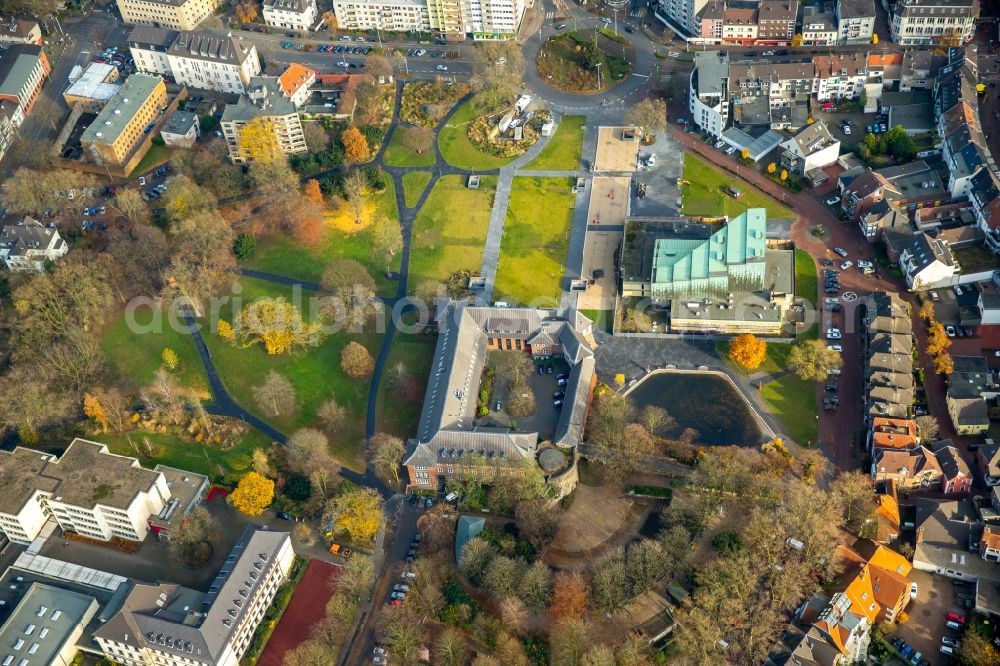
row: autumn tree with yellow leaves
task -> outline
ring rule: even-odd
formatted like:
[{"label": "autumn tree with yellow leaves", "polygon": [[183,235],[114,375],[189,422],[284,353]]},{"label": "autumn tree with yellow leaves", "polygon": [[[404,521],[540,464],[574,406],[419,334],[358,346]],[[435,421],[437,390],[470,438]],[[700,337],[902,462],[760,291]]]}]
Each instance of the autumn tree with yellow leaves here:
[{"label": "autumn tree with yellow leaves", "polygon": [[304,321],[295,305],[279,298],[260,298],[247,305],[236,315],[233,327],[234,333],[244,346],[251,346],[257,343],[263,343],[268,355],[278,355],[304,346],[317,344],[321,338],[321,329],[318,323]]},{"label": "autumn tree with yellow leaves", "polygon": [[767,345],[765,341],[751,334],[742,334],[733,339],[730,345],[729,352],[730,359],[746,370],[755,370],[763,363],[766,358],[767,352]]},{"label": "autumn tree with yellow leaves", "polygon": [[272,120],[260,117],[252,120],[244,125],[239,129],[238,146],[240,153],[249,161],[268,164],[277,162],[284,159],[284,155],[280,149]]},{"label": "autumn tree with yellow leaves", "polygon": [[328,500],[324,508],[323,521],[332,521],[335,531],[346,532],[352,542],[362,543],[371,541],[383,525],[382,498],[374,489],[353,487]]},{"label": "autumn tree with yellow leaves", "polygon": [[83,412],[89,418],[93,419],[101,431],[106,431],[108,426],[108,420],[103,407],[97,397],[89,393],[84,393]]},{"label": "autumn tree with yellow leaves", "polygon": [[355,127],[350,127],[341,134],[341,141],[344,146],[345,156],[346,160],[351,163],[357,163],[367,161],[370,155],[370,148],[364,135]]},{"label": "autumn tree with yellow leaves", "polygon": [[240,478],[237,488],[230,494],[230,501],[235,508],[245,515],[252,517],[258,516],[270,505],[274,497],[274,482],[258,473],[252,471]]}]

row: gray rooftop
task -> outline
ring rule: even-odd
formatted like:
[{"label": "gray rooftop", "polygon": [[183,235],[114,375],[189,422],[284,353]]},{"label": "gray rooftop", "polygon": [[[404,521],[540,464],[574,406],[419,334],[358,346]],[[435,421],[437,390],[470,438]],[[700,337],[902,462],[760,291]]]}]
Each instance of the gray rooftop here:
[{"label": "gray rooftop", "polygon": [[839,14],[841,18],[855,18],[876,17],[874,0],[838,0],[837,5]]},{"label": "gray rooftop", "polygon": [[0,661],[7,663],[8,657],[13,657],[10,666],[27,666],[63,663],[59,656],[69,640],[76,640],[74,635],[78,627],[85,626],[99,609],[99,603],[94,597],[40,583],[33,583],[0,630]]},{"label": "gray rooftop", "polygon": [[210,33],[191,31],[182,31],[177,33],[168,48],[169,55],[206,61],[233,64],[242,64],[254,50],[253,44],[240,41],[228,34],[224,36],[218,36]]},{"label": "gray rooftop", "polygon": [[136,584],[127,597],[121,610],[95,632],[95,636],[126,644],[139,649],[149,647],[200,663],[216,663],[251,604],[234,603],[242,598],[251,599],[259,594],[263,577],[257,573],[273,566],[279,554],[289,541],[289,533],[258,530],[249,525],[225,562],[207,594],[172,584]]},{"label": "gray rooftop", "polygon": [[184,135],[190,130],[192,126],[198,123],[198,119],[196,114],[192,112],[178,110],[173,113],[161,127],[161,133],[175,134]]},{"label": "gray rooftop", "polygon": [[98,504],[123,509],[127,508],[139,492],[149,491],[159,477],[158,473],[141,467],[136,459],[108,453],[104,444],[76,438],[57,461],[54,456],[18,446],[12,452],[0,451],[0,486],[6,490],[0,496],[0,512],[17,513],[37,490],[49,492],[61,502],[77,506],[91,508]]},{"label": "gray rooftop", "polygon": [[165,52],[179,33],[176,31],[157,27],[142,25],[138,25],[133,28],[128,37],[128,43],[132,46],[143,49]]},{"label": "gray rooftop", "polygon": [[806,125],[795,134],[793,139],[798,148],[799,152],[804,156],[808,156],[827,148],[837,142],[830,133],[825,122],[821,120],[817,120],[816,122]]},{"label": "gray rooftop", "polygon": [[310,0],[264,0],[263,4],[265,9],[271,9],[281,11],[299,13],[305,13],[314,3]]},{"label": "gray rooftop", "polygon": [[119,90],[111,99],[81,136],[81,142],[90,142],[111,144],[115,142],[141,107],[147,102],[163,79],[157,76],[136,73],[127,78]]},{"label": "gray rooftop", "polygon": [[264,76],[251,77],[246,94],[240,95],[238,102],[234,104],[226,104],[221,122],[248,122],[258,117],[275,116],[288,116],[296,113],[296,109],[292,101],[284,96],[278,77]]},{"label": "gray rooftop", "polygon": [[41,46],[30,44],[14,44],[0,52],[0,95],[10,95],[20,99],[20,94],[25,82],[29,80],[41,57],[42,50]]},{"label": "gray rooftop", "polygon": [[697,71],[697,95],[702,96],[715,96],[722,95],[725,90],[725,81],[729,75],[729,64],[728,55],[720,51],[702,51],[695,53],[694,67]]},{"label": "gray rooftop", "polygon": [[32,250],[44,250],[53,244],[53,238],[59,238],[53,246],[54,251],[61,249],[65,242],[60,238],[57,229],[49,228],[30,218],[24,218],[32,221],[14,225],[5,225],[0,231],[0,249],[10,256],[17,256],[25,254]]}]

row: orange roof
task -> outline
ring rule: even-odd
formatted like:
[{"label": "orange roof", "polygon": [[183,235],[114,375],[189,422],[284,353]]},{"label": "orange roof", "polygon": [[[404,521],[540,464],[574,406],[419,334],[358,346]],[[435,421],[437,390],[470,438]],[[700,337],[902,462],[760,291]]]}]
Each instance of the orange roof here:
[{"label": "orange roof", "polygon": [[877,505],[876,512],[878,521],[884,525],[886,534],[879,534],[880,540],[884,540],[891,536],[898,536],[901,522],[899,511],[898,501],[894,491],[895,482],[892,479],[893,490],[893,494],[880,494],[876,496]]},{"label": "orange roof", "polygon": [[902,64],[903,57],[902,53],[887,53],[885,54],[869,54],[868,59],[868,66],[870,67],[900,65]]},{"label": "orange roof", "polygon": [[879,447],[905,449],[913,448],[919,443],[917,427],[915,421],[907,419],[876,417],[873,421],[872,427],[873,445]]},{"label": "orange roof", "polygon": [[286,96],[292,97],[300,88],[311,80],[315,80],[316,72],[313,70],[297,63],[291,63],[285,71],[279,76],[279,83]]},{"label": "orange roof", "polygon": [[894,571],[871,565],[868,568],[870,572],[875,599],[881,606],[890,609],[900,608],[904,596],[908,598],[911,582],[905,575],[900,575]]},{"label": "orange roof", "polygon": [[863,566],[860,572],[845,588],[844,593],[851,601],[851,611],[865,618],[869,624],[873,624],[880,610],[880,606],[876,601],[869,566]]},{"label": "orange roof", "polygon": [[981,539],[982,547],[1000,551],[1000,530],[988,524],[984,529]]},{"label": "orange roof", "polygon": [[898,553],[884,546],[879,545],[869,557],[868,561],[870,565],[892,572],[904,577],[908,575],[912,568],[911,563],[904,557]]}]

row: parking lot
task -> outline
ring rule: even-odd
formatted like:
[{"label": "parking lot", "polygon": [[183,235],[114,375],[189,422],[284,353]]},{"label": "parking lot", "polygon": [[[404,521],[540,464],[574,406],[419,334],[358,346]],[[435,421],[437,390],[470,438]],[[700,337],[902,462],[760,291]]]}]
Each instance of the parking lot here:
[{"label": "parking lot", "polygon": [[940,652],[941,640],[943,636],[958,637],[959,633],[945,627],[946,614],[953,611],[967,616],[969,611],[959,606],[956,592],[971,589],[969,585],[943,576],[931,574],[917,569],[912,569],[908,577],[918,584],[918,597],[905,609],[910,619],[907,623],[901,625],[892,637],[900,637],[915,650],[922,653],[922,659],[928,660],[931,664],[942,665],[949,663],[949,658]]},{"label": "parking lot", "polygon": [[[499,401],[501,407],[499,411],[494,410],[490,417],[502,424],[514,422],[518,432],[539,432],[539,439],[549,439],[554,435],[555,429],[562,407],[554,404],[556,394],[564,392],[565,386],[559,385],[561,375],[568,372],[568,366],[560,359],[547,359],[536,362],[535,371],[527,378],[527,382],[535,398],[535,412],[529,417],[513,417],[505,409],[511,397],[507,381],[498,375],[494,391],[494,408]],[[491,355],[491,365],[493,360],[492,356],[499,353],[494,351]],[[537,372],[540,367],[543,373]],[[507,353],[522,353],[520,352],[503,352]]]}]

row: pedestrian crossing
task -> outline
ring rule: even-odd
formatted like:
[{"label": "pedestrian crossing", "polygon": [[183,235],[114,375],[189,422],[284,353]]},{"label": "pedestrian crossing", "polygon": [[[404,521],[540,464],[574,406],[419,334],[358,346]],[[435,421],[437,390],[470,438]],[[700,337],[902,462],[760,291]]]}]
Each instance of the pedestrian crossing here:
[{"label": "pedestrian crossing", "polygon": [[547,11],[545,14],[545,18],[546,20],[550,20],[554,19],[555,12],[553,11]]}]

